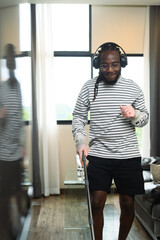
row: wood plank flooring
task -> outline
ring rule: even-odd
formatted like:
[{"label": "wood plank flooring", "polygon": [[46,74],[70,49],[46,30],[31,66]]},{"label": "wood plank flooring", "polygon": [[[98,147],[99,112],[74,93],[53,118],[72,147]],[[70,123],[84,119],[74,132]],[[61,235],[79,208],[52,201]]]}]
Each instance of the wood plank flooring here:
[{"label": "wood plank flooring", "polygon": [[[84,190],[74,190],[66,191],[65,193],[58,196],[50,196],[45,198],[33,199],[33,202],[31,212],[31,222],[28,236],[28,240],[91,240],[90,231],[88,223],[88,211],[86,195]],[[103,240],[117,240],[119,224],[119,216],[120,212],[118,200],[118,195],[114,193],[109,195],[104,210],[104,223]],[[135,219],[132,228],[127,239],[128,240],[151,240],[151,238],[136,218]]]}]

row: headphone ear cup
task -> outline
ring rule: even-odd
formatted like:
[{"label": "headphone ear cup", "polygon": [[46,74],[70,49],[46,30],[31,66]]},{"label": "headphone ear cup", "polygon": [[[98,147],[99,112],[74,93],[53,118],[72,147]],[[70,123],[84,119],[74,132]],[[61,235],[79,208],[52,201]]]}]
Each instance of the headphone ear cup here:
[{"label": "headphone ear cup", "polygon": [[96,69],[98,69],[100,65],[99,62],[99,55],[95,55],[92,63],[93,63],[93,67]]},{"label": "headphone ear cup", "polygon": [[127,58],[123,53],[121,56],[120,63],[121,63],[121,67],[124,67],[122,68],[126,67],[127,63],[128,65]]}]

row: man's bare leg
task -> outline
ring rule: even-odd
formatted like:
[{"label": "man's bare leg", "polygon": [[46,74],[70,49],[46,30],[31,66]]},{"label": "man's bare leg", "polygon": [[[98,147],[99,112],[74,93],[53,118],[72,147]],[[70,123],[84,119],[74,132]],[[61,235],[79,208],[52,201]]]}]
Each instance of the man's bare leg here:
[{"label": "man's bare leg", "polygon": [[134,218],[134,197],[132,196],[124,195],[120,195],[119,197],[121,212],[120,218],[120,222],[119,235],[118,240],[126,240],[127,237],[132,225]]},{"label": "man's bare leg", "polygon": [[102,240],[103,234],[103,226],[104,222],[103,215],[103,210],[105,205],[107,194],[105,191],[93,191],[92,193],[91,191],[91,196],[92,214],[93,216],[94,226],[95,240]]}]

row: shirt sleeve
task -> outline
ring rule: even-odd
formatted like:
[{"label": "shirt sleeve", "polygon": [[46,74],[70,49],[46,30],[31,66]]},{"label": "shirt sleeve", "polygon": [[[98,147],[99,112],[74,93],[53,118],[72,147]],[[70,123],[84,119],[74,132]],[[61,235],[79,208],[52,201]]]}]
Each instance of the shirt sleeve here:
[{"label": "shirt sleeve", "polygon": [[141,89],[140,92],[137,98],[133,104],[133,108],[136,110],[136,114],[135,118],[134,118],[131,120],[132,124],[136,127],[141,127],[145,126],[148,122],[149,118],[149,114],[145,105],[144,95]]},{"label": "shirt sleeve", "polygon": [[73,113],[72,130],[73,135],[76,145],[76,147],[81,145],[84,144],[85,144],[86,136],[85,125],[87,124],[88,120],[89,103],[89,92],[87,87],[86,84],[85,84],[81,90],[81,91],[77,99],[75,107]]}]

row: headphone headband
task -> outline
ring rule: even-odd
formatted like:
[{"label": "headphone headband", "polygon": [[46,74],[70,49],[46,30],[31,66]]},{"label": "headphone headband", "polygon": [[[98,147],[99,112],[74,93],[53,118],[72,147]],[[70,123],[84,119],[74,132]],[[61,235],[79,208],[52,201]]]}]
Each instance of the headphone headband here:
[{"label": "headphone headband", "polygon": [[128,64],[127,60],[127,56],[125,52],[122,47],[121,47],[117,44],[113,42],[107,42],[105,43],[104,43],[97,48],[94,54],[93,61],[93,67],[97,69],[100,67],[99,53],[97,53],[98,50],[104,46],[107,45],[118,47],[118,48],[124,53],[120,55],[120,59],[121,67],[126,67],[127,63]]}]

